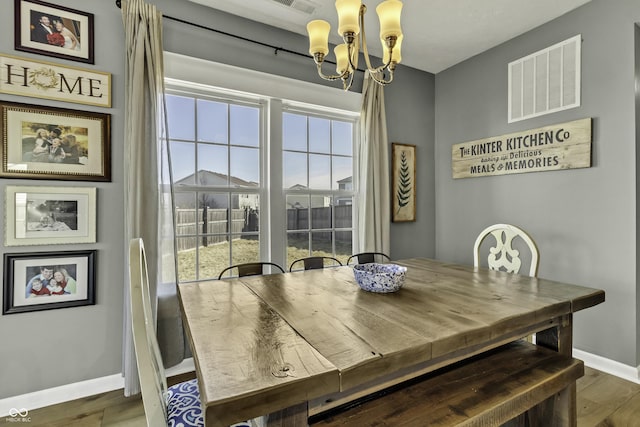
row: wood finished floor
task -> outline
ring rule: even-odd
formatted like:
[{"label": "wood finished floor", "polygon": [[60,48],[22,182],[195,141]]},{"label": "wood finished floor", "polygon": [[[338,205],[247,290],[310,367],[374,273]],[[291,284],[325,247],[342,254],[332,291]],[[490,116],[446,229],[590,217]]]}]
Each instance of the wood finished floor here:
[{"label": "wood finished floor", "polygon": [[[0,419],[0,426],[59,427],[136,427],[145,426],[144,413],[140,397],[123,398],[122,389],[70,402],[30,411],[30,423],[11,422],[7,417]],[[585,376],[577,381],[578,427],[640,427],[640,385],[604,373],[590,368],[585,368]],[[176,378],[170,382],[187,380],[188,376]]]}]

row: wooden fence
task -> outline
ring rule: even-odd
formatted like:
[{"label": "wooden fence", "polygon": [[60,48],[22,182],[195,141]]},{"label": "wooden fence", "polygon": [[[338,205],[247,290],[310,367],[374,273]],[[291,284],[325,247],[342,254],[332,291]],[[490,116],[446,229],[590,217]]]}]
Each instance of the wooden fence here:
[{"label": "wooden fence", "polygon": [[[178,251],[194,249],[198,245],[206,246],[227,241],[229,217],[229,211],[231,216],[231,233],[236,234],[244,232],[258,232],[258,212],[253,210],[200,208],[201,209],[176,209],[176,236],[197,236],[201,237],[184,238],[178,239]],[[287,210],[287,230],[309,230],[309,208],[298,209],[292,208]],[[331,206],[311,208],[311,217],[313,229],[332,229],[332,223]],[[338,205],[333,207],[335,222],[335,228],[352,228],[352,205]],[[343,237],[343,233],[336,233],[336,240],[348,238],[350,244],[350,237]],[[330,232],[326,237],[330,239]],[[196,240],[200,240],[199,245]]]}]

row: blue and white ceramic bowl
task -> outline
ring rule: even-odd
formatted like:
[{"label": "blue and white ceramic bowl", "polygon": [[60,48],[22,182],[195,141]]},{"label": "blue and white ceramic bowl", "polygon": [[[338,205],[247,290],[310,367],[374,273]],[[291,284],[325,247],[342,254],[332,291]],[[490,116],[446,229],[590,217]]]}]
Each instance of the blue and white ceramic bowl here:
[{"label": "blue and white ceramic bowl", "polygon": [[356,281],[363,290],[371,292],[382,293],[396,292],[401,288],[404,283],[407,269],[406,267],[393,264],[369,263],[365,264],[354,265],[353,270]]}]

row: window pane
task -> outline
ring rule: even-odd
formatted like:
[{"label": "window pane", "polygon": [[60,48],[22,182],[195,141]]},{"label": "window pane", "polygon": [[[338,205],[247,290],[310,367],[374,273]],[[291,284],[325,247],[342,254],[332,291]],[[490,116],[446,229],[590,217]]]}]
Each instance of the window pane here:
[{"label": "window pane", "polygon": [[335,257],[340,260],[344,264],[346,264],[349,257],[353,253],[352,240],[352,231],[335,231],[335,244],[336,250]]},{"label": "window pane", "polygon": [[349,191],[353,191],[353,161],[352,157],[344,157],[332,156],[333,166],[333,170],[332,168],[333,177],[332,181],[334,189]]},{"label": "window pane", "polygon": [[288,113],[283,113],[283,149],[288,150],[307,151],[307,125],[306,116]]},{"label": "window pane", "polygon": [[194,280],[196,280],[196,243],[197,239],[193,237],[189,238],[177,238],[176,241],[177,246],[178,278],[179,282]]},{"label": "window pane", "polygon": [[324,155],[309,154],[309,188],[316,189],[331,189],[331,173],[330,169],[331,165],[331,156]]},{"label": "window pane", "polygon": [[330,153],[330,140],[331,136],[330,131],[330,120],[311,117],[309,119],[309,152]]},{"label": "window pane", "polygon": [[327,231],[325,232],[312,232],[311,242],[312,248],[312,256],[333,256],[332,236],[333,232]]},{"label": "window pane", "polygon": [[316,229],[330,229],[332,226],[332,215],[331,196],[311,196],[312,203],[311,214],[312,219],[311,224],[311,228]]},{"label": "window pane", "polygon": [[195,182],[195,151],[194,144],[190,143],[171,141],[171,145],[170,148],[172,153],[171,162],[174,184],[177,185],[193,185]]},{"label": "window pane", "polygon": [[347,155],[351,156],[353,151],[353,127],[352,123],[348,122],[332,121],[333,145],[333,154]]},{"label": "window pane", "polygon": [[260,180],[260,170],[259,149],[231,147],[230,166],[230,185],[233,187],[258,187]]},{"label": "window pane", "polygon": [[227,193],[197,192],[198,209],[198,215],[203,223],[200,233],[213,234],[228,233],[228,218],[229,196]]},{"label": "window pane", "polygon": [[240,209],[237,207],[237,195],[232,195],[232,199],[235,199],[234,207],[230,210],[231,220],[231,233],[237,234],[242,232],[244,228],[244,209]]},{"label": "window pane", "polygon": [[309,233],[305,232],[303,233],[297,232],[287,233],[287,266],[290,266],[292,262],[297,259],[306,257],[310,256],[309,247]]},{"label": "window pane", "polygon": [[206,242],[205,245],[201,243],[199,247],[199,257],[198,261],[199,273],[198,280],[210,279],[217,279],[218,276],[223,269],[230,265],[229,243],[227,236],[216,236],[217,243]]},{"label": "window pane", "polygon": [[198,232],[198,224],[200,220],[195,208],[195,193],[184,193],[176,192],[175,197],[176,211],[175,209],[176,223],[176,236],[185,235],[196,235]]},{"label": "window pane", "polygon": [[167,112],[167,116],[169,135],[170,139],[176,139],[195,140],[195,132],[194,128],[195,122],[195,103],[193,98],[171,95],[166,95]]},{"label": "window pane", "polygon": [[[244,224],[242,232],[255,232],[259,231],[259,195],[255,194],[236,194],[232,195],[233,200],[237,199],[237,203],[238,209],[242,210],[244,216],[243,218]],[[233,206],[236,206],[235,201]]]},{"label": "window pane", "polygon": [[297,186],[303,188],[307,188],[307,155],[303,153],[284,152],[283,171],[283,178],[284,188],[289,189],[294,188]]},{"label": "window pane", "polygon": [[336,197],[335,201],[336,201],[334,208],[335,228],[352,228],[353,222],[352,216],[353,214],[352,210],[353,202],[352,197]]},{"label": "window pane", "polygon": [[258,147],[260,142],[260,130],[259,109],[255,107],[250,107],[235,105],[230,105],[230,143],[233,145],[238,145]]},{"label": "window pane", "polygon": [[[242,236],[234,236],[232,240],[232,264],[237,264],[260,261],[259,244],[259,240],[257,235],[244,235]],[[237,270],[232,274],[237,275]]]},{"label": "window pane", "polygon": [[198,141],[214,142],[224,144],[228,144],[228,127],[227,108],[228,104],[224,103],[198,99],[197,102],[197,127]]},{"label": "window pane", "polygon": [[204,144],[197,144],[198,150],[198,185],[217,186],[228,186],[228,146]]},{"label": "window pane", "polygon": [[309,195],[287,195],[286,201],[287,205],[287,230],[307,230],[309,227]]}]

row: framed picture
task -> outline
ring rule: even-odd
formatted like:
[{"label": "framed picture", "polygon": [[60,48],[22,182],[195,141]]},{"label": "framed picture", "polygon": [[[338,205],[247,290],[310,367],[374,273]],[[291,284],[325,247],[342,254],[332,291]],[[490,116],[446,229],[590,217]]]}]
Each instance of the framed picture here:
[{"label": "framed picture", "polygon": [[0,101],[0,156],[2,163],[0,170],[0,177],[9,178],[29,178],[63,180],[110,181],[110,114],[4,102]]},{"label": "framed picture", "polygon": [[46,187],[6,186],[5,210],[5,246],[62,244],[83,243],[96,243],[96,189],[83,187]]},{"label": "framed picture", "polygon": [[10,314],[71,307],[95,304],[95,249],[86,251],[63,251],[34,253],[4,254],[4,265],[3,314]]},{"label": "framed picture", "polygon": [[392,222],[406,222],[415,221],[416,207],[416,171],[415,173],[416,161],[415,154],[416,146],[407,144],[392,143],[392,210]]},{"label": "framed picture", "polygon": [[48,3],[38,0],[15,0],[15,49],[22,51],[82,62],[94,64],[94,14],[88,13]]},{"label": "framed picture", "polygon": [[29,59],[0,53],[0,93],[4,93],[43,99],[43,98],[89,105],[94,105],[102,107],[111,107],[111,74],[78,67],[64,66],[48,62]]}]

